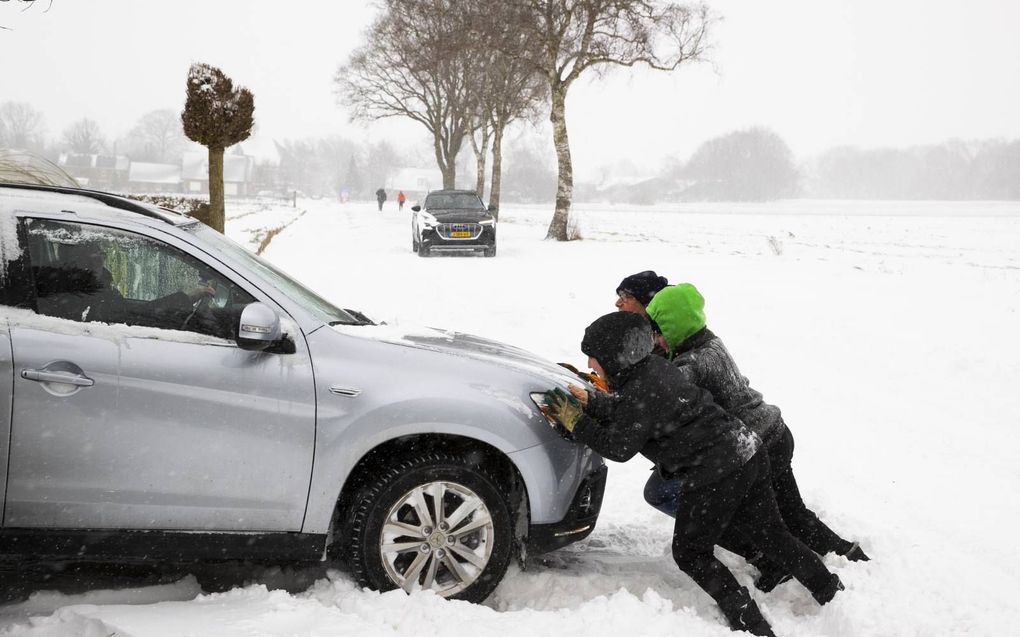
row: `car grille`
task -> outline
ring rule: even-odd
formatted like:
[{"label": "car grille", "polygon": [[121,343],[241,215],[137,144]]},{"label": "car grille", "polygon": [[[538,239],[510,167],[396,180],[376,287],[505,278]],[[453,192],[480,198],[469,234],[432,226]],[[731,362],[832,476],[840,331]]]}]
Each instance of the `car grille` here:
[{"label": "car grille", "polygon": [[[481,225],[473,223],[442,223],[438,225],[437,231],[442,239],[447,240],[470,240],[477,239],[480,235],[482,230]],[[471,233],[467,236],[463,236],[463,233]]]}]

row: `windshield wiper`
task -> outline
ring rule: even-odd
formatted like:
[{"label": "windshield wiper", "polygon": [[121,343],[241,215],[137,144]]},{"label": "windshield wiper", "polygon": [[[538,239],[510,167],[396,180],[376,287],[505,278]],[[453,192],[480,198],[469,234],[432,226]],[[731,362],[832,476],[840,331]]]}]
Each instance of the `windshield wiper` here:
[{"label": "windshield wiper", "polygon": [[355,319],[355,322],[337,320],[329,322],[328,325],[332,326],[337,325],[375,325],[377,324],[361,312],[347,308],[342,309],[353,318]]}]

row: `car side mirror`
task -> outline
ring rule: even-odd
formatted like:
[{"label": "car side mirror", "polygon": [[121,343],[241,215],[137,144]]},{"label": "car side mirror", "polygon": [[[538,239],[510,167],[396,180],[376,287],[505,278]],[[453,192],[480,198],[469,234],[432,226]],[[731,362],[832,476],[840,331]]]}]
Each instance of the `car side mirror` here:
[{"label": "car side mirror", "polygon": [[251,351],[260,351],[264,350],[281,339],[282,333],[279,317],[275,311],[263,303],[255,302],[244,307],[239,321],[237,343],[241,349]]},{"label": "car side mirror", "polygon": [[487,208],[488,212],[492,213],[496,213],[497,211],[497,206],[494,204],[489,204]]},{"label": "car side mirror", "polygon": [[411,207],[411,210],[415,212],[420,212],[421,210],[421,206],[419,205],[415,205]]}]

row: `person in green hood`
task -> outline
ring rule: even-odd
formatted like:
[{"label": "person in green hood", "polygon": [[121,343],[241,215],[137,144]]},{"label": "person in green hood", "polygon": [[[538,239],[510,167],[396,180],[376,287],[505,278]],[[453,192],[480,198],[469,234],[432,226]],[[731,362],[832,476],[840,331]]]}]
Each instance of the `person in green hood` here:
[{"label": "person in green hood", "polygon": [[[822,522],[803,502],[791,465],[795,441],[778,407],[765,402],[761,393],[753,389],[739,370],[733,358],[721,340],[707,327],[704,298],[693,284],[683,283],[660,289],[644,308],[659,331],[669,358],[690,382],[710,392],[716,403],[741,420],[762,439],[769,455],[773,490],[783,518],[792,534],[821,556],[832,551],[853,561],[865,561],[869,559],[858,543],[844,539]],[[645,499],[653,506],[667,512],[675,509],[676,486],[654,474],[646,484]],[[755,585],[767,592],[790,576],[767,561],[752,560],[762,573]]]}]

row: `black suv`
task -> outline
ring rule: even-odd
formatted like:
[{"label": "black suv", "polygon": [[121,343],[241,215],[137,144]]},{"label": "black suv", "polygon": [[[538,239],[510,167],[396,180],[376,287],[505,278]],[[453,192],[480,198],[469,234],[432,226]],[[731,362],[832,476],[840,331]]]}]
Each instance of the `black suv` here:
[{"label": "black suv", "polygon": [[428,193],[422,205],[412,206],[412,249],[422,256],[429,256],[433,251],[470,252],[480,251],[487,257],[496,256],[496,223],[494,206],[487,209],[475,191],[461,190],[440,190]]}]

